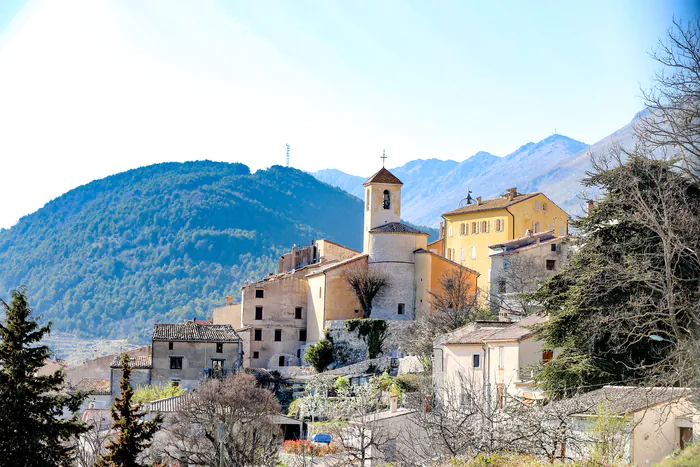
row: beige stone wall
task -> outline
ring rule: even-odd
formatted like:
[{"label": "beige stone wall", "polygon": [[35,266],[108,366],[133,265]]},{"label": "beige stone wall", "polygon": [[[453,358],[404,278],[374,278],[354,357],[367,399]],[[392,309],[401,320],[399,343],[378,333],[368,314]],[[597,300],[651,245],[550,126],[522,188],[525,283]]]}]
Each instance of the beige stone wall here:
[{"label": "beige stone wall", "polygon": [[[66,381],[71,384],[77,384],[82,378],[110,378],[111,373],[110,368],[111,363],[118,354],[114,354],[87,361],[79,366],[66,369]],[[132,356],[137,356],[150,355],[152,346],[148,345],[126,352]]]},{"label": "beige stone wall", "polygon": [[679,425],[683,425],[681,419],[689,420],[697,411],[688,401],[684,400],[669,404],[662,404],[634,414],[634,428],[631,447],[632,455],[631,463],[636,466],[642,466],[653,465],[680,448],[680,430]]},{"label": "beige stone wall", "polygon": [[321,260],[334,260],[343,261],[359,254],[359,252],[327,240],[324,239],[317,241],[317,247]]},{"label": "beige stone wall", "polygon": [[[346,320],[334,320],[330,321],[326,321],[326,326],[333,339],[334,344],[339,351],[338,353],[343,354],[343,364],[350,364],[362,361],[366,358],[367,346],[363,339],[359,337],[357,330],[351,333],[348,332],[346,326]],[[407,321],[391,321],[387,321],[388,330],[386,339],[383,345],[383,356],[391,355],[394,351],[398,355],[402,353],[405,348],[408,329],[413,322]]]},{"label": "beige stone wall", "polygon": [[327,296],[325,306],[325,320],[341,320],[362,317],[362,309],[356,295],[349,286],[343,275],[346,270],[353,267],[366,267],[367,259],[363,258],[348,265],[343,267],[336,268],[326,272],[326,292]]},{"label": "beige stone wall", "polygon": [[236,330],[243,326],[242,322],[241,303],[230,305],[222,307],[216,308],[212,311],[213,323],[216,324],[227,324],[232,325]]},{"label": "beige stone wall", "polygon": [[307,301],[308,305],[307,332],[307,341],[310,343],[317,342],[323,338],[325,310],[325,301],[326,277],[323,273],[312,277],[308,278]]},{"label": "beige stone wall", "polygon": [[[255,283],[245,287],[243,291],[242,314],[243,325],[252,327],[249,354],[251,367],[262,368],[268,367],[271,357],[276,356],[275,366],[279,362],[278,357],[282,355],[286,356],[285,363],[296,365],[299,351],[307,342],[300,340],[300,331],[307,328],[307,281],[302,277],[290,274]],[[255,329],[260,329],[262,333],[262,341],[255,341]],[[262,307],[262,320],[256,320],[256,307]],[[296,308],[302,308],[301,319],[295,318]],[[281,333],[281,341],[275,341],[275,333],[278,329]],[[262,299],[256,296],[256,290],[261,290],[263,294]]]}]

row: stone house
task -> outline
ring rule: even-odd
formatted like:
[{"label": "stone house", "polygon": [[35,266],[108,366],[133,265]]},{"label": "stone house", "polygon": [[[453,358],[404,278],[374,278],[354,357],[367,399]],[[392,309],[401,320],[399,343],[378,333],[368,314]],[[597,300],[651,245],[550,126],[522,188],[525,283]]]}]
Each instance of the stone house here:
[{"label": "stone house", "polygon": [[[215,377],[222,377],[241,368],[242,363],[243,341],[231,325],[221,325],[200,323],[195,320],[189,320],[178,324],[155,324],[152,337],[151,354],[131,356],[131,382],[133,387],[148,385],[165,385],[170,383],[189,389],[197,388],[203,379]],[[111,366],[110,382],[111,394],[116,397],[120,393],[119,386],[121,379],[121,356],[115,356]]]},{"label": "stone house", "polygon": [[616,438],[623,451],[624,460],[634,466],[643,466],[654,465],[673,452],[684,448],[699,439],[698,432],[700,428],[700,413],[695,405],[691,404],[691,393],[687,388],[606,386],[600,389],[558,402],[574,408],[580,407],[580,411],[571,416],[566,428],[572,431],[572,438],[580,440],[579,446],[563,446],[563,452],[570,458],[585,458],[595,446],[596,439],[592,434],[593,428],[602,413],[626,423],[619,433],[606,433],[606,437]]},{"label": "stone house", "polygon": [[498,321],[476,321],[437,338],[434,344],[434,357],[433,374],[437,392],[445,397],[465,391],[489,392],[491,400],[502,406],[507,395],[529,399],[538,399],[544,397],[543,392],[534,385],[534,367],[553,358],[555,351],[546,349],[541,341],[535,339],[533,327],[544,322],[545,318],[537,316],[529,316],[518,322]]}]

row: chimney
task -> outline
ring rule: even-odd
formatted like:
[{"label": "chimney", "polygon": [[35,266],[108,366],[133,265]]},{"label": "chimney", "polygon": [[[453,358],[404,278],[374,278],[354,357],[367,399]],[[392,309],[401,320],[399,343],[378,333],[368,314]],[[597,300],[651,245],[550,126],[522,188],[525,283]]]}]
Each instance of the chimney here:
[{"label": "chimney", "polygon": [[478,197],[477,198],[477,203],[475,204],[479,205],[482,205],[482,197],[480,196]]},{"label": "chimney", "polygon": [[224,298],[226,298],[226,306],[230,306],[233,305],[233,297],[229,295],[228,295]]},{"label": "chimney", "polygon": [[587,203],[586,215],[590,215],[592,211],[595,206],[595,204],[593,200],[588,200]]},{"label": "chimney", "polygon": [[507,194],[506,194],[509,201],[512,201],[517,194],[517,187],[513,187],[506,190],[507,192]]},{"label": "chimney", "polygon": [[396,413],[398,408],[398,395],[391,395],[390,398],[390,412],[392,413]]}]

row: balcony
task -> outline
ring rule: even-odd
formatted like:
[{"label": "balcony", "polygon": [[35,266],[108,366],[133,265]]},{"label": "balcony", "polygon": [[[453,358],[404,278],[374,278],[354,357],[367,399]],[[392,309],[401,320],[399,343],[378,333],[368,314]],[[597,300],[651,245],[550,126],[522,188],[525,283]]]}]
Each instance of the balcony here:
[{"label": "balcony", "polygon": [[202,379],[221,379],[229,375],[234,373],[234,371],[230,369],[216,369],[208,368],[203,371]]}]

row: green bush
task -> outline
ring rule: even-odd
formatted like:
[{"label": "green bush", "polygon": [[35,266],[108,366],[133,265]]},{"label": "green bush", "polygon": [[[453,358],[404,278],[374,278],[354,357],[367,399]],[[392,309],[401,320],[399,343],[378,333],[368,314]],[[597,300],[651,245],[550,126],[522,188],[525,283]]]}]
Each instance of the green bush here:
[{"label": "green bush", "polygon": [[336,392],[341,393],[347,391],[350,386],[350,381],[347,377],[343,376],[340,376],[335,380],[334,385]]},{"label": "green bush", "polygon": [[324,339],[315,344],[310,345],[306,351],[304,357],[304,361],[308,363],[319,373],[323,372],[329,364],[333,362],[333,345],[331,341],[327,339]]},{"label": "green bush", "polygon": [[695,467],[700,465],[700,443],[696,443],[683,450],[655,465],[658,467]]},{"label": "green bush", "polygon": [[171,383],[165,386],[155,385],[147,385],[138,387],[134,392],[134,395],[132,400],[134,403],[141,404],[152,401],[177,396],[182,394],[185,392],[183,388],[179,386],[175,386]]}]

